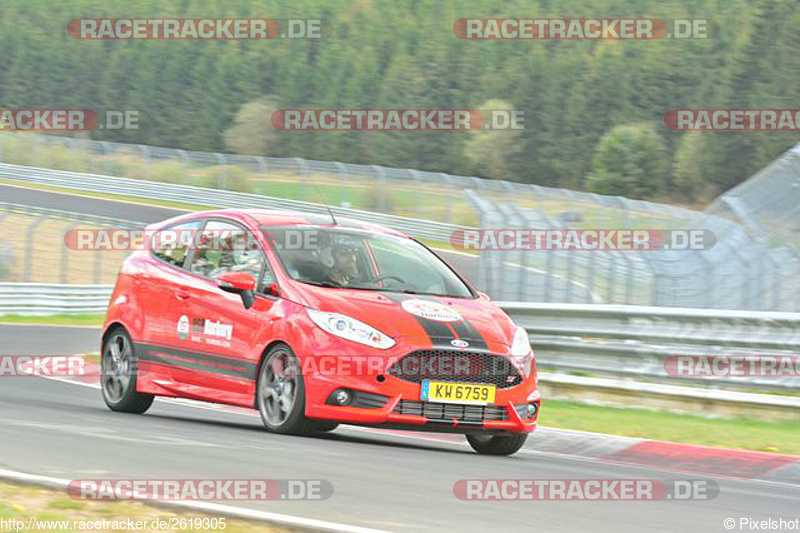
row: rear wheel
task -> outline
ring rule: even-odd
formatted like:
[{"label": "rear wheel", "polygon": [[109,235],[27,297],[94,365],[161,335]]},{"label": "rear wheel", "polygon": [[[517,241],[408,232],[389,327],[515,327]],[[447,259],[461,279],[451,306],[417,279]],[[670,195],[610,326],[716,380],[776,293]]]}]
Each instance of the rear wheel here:
[{"label": "rear wheel", "polygon": [[303,435],[318,432],[332,431],[338,426],[338,422],[310,419],[305,416],[305,386],[299,362],[287,345],[277,345],[270,350],[266,356],[260,372],[257,390],[257,404],[263,423],[270,432],[285,434]]},{"label": "rear wheel", "polygon": [[513,454],[522,448],[528,437],[528,433],[522,433],[509,436],[489,435],[482,435],[478,434],[472,435],[467,435],[467,439],[472,448],[480,454],[491,455],[509,455]]},{"label": "rear wheel", "polygon": [[103,349],[101,357],[101,387],[103,399],[108,407],[114,411],[138,414],[142,414],[148,410],[154,401],[154,395],[148,394],[141,394],[136,391],[138,368],[138,363],[131,339],[123,328],[117,327],[109,333],[103,343]]}]

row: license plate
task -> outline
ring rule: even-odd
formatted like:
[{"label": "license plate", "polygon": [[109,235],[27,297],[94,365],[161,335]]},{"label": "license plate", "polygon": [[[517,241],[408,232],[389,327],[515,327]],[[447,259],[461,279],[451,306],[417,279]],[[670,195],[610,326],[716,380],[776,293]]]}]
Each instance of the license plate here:
[{"label": "license plate", "polygon": [[495,385],[489,385],[462,383],[441,382],[424,380],[421,387],[421,399],[433,402],[440,402],[484,405],[494,403],[496,390]]}]

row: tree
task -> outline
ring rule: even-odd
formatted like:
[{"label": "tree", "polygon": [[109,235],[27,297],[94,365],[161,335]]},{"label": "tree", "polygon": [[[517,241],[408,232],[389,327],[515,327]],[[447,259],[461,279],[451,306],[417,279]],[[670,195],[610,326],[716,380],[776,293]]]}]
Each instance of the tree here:
[{"label": "tree", "polygon": [[595,153],[591,170],[587,182],[589,190],[603,194],[617,195],[638,198],[651,198],[663,190],[667,179],[668,161],[664,143],[651,123],[636,123],[638,124],[616,126],[601,138]]},{"label": "tree", "polygon": [[[464,144],[465,155],[474,165],[479,175],[486,177],[501,179],[519,181],[512,171],[512,164],[519,152],[519,142],[520,130],[514,129],[479,129],[470,132],[470,139]],[[512,112],[513,107],[509,102],[498,100],[488,100],[478,108],[483,111],[485,121],[489,120],[488,114],[492,111]]]},{"label": "tree", "polygon": [[716,189],[710,175],[711,166],[708,157],[708,142],[705,136],[706,132],[698,131],[691,131],[683,135],[676,151],[673,167],[674,185],[675,192],[684,199],[691,201],[708,198]]},{"label": "tree", "polygon": [[223,135],[226,147],[234,153],[246,155],[273,155],[276,134],[275,129],[271,122],[272,113],[277,110],[277,106],[271,98],[267,97],[244,104],[237,114],[234,125],[225,131]]}]

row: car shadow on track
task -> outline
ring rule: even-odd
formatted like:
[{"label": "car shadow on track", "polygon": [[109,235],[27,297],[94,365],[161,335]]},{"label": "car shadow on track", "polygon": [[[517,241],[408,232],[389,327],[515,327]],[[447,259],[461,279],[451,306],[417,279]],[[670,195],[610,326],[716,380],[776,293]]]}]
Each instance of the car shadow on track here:
[{"label": "car shadow on track", "polygon": [[329,433],[322,433],[306,436],[281,435],[268,432],[257,419],[250,423],[246,422],[238,422],[213,418],[202,418],[195,416],[183,416],[159,413],[148,413],[143,418],[156,419],[166,421],[196,424],[218,428],[226,428],[234,430],[246,431],[250,435],[257,433],[263,435],[268,438],[283,439],[289,444],[295,439],[301,439],[311,441],[318,441],[341,442],[413,450],[421,450],[451,454],[456,453],[474,454],[468,449],[460,449],[453,446],[443,446],[433,442],[421,441],[415,442],[408,438],[406,443],[393,440],[388,440],[390,436],[384,437],[376,434],[374,438],[341,433],[336,431]]}]

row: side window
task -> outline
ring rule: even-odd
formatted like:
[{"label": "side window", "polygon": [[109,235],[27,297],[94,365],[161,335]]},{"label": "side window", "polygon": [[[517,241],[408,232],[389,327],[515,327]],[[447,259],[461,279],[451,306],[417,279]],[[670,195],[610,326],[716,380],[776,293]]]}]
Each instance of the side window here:
[{"label": "side window", "polygon": [[235,224],[211,220],[207,223],[197,240],[197,249],[194,254],[189,270],[194,273],[212,279],[229,272],[244,272],[250,275],[258,282],[265,264],[265,258],[253,235],[248,231]]},{"label": "side window", "polygon": [[202,227],[203,221],[193,221],[169,227],[162,231],[156,232],[151,239],[151,247],[153,255],[165,262],[171,265],[179,268],[183,267],[190,248],[194,234]]}]

